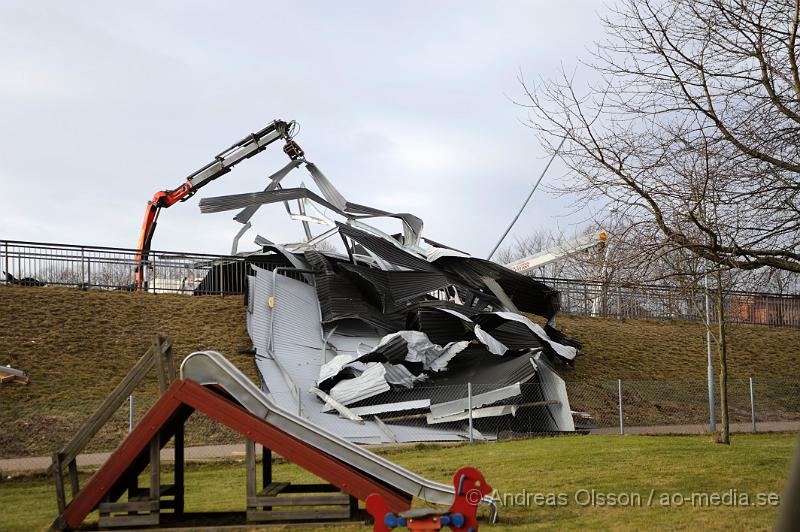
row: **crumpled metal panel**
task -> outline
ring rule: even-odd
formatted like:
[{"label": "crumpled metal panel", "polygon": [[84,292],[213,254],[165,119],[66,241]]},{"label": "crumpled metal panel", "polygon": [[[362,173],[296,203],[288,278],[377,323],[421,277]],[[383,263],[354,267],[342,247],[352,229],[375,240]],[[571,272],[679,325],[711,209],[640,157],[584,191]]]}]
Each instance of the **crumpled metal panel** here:
[{"label": "crumpled metal panel", "polygon": [[[497,403],[503,400],[519,396],[522,392],[519,383],[473,395],[471,403],[473,408],[478,408],[485,405],[489,405]],[[469,398],[465,396],[458,399],[445,402],[431,403],[431,413],[434,418],[446,417],[469,410]]]},{"label": "crumpled metal panel", "polygon": [[429,409],[431,403],[429,399],[421,399],[421,400],[394,402],[386,404],[382,404],[351,408],[352,412],[357,415],[362,416],[372,415],[380,413],[409,411],[414,410],[422,410]]},{"label": "crumpled metal panel", "polygon": [[575,429],[574,421],[571,414],[565,382],[556,373],[552,366],[543,357],[537,357],[535,360],[538,370],[538,379],[542,393],[544,399],[549,399],[558,401],[557,405],[549,405],[546,407],[550,413],[555,426],[553,430],[573,432]]},{"label": "crumpled metal panel", "polygon": [[401,326],[400,322],[392,323],[392,316],[381,313],[378,307],[367,301],[361,290],[345,274],[336,272],[333,259],[326,256],[314,250],[309,250],[304,254],[307,261],[316,272],[315,277],[316,292],[322,315],[322,322],[326,324],[348,319],[361,320],[385,331],[391,331],[398,330]]},{"label": "crumpled metal panel", "polygon": [[372,350],[380,342],[380,336],[365,336],[361,337],[351,336],[344,334],[337,334],[339,332],[329,335],[327,344],[328,358],[332,354],[350,354],[356,357]]},{"label": "crumpled metal panel", "polygon": [[413,388],[415,382],[423,381],[427,380],[427,376],[423,374],[419,377],[414,375],[404,366],[400,364],[383,363],[385,370],[385,379],[390,385],[401,386],[408,388]]},{"label": "crumpled metal panel", "polygon": [[340,268],[351,274],[353,279],[357,285],[363,286],[363,283],[370,283],[367,289],[375,293],[381,303],[381,307],[384,312],[393,310],[401,306],[409,299],[420,296],[451,285],[451,281],[443,274],[436,272],[398,271],[386,271],[368,267],[349,264],[341,264]]},{"label": "crumpled metal panel", "polygon": [[[321,404],[314,393],[308,390],[315,384],[322,363],[323,341],[318,305],[313,287],[303,282],[280,275],[274,276],[277,281],[273,292],[273,273],[259,268],[255,268],[255,291],[252,322],[253,334],[252,339],[257,352],[256,364],[265,386],[272,399],[282,407],[296,413],[329,430],[335,431],[348,439],[364,443],[382,443],[386,438],[374,424],[362,424],[340,419],[337,415],[323,413]],[[270,308],[269,297],[273,294],[274,306]],[[272,350],[270,350],[270,338],[272,338]]]},{"label": "crumpled metal panel", "polygon": [[558,291],[530,277],[515,272],[493,262],[475,257],[441,256],[435,260],[434,264],[453,277],[459,279],[465,284],[475,289],[482,290],[486,288],[483,278],[488,277],[496,281],[521,311],[534,313],[549,319],[556,315],[560,307]]},{"label": "crumpled metal panel", "polygon": [[359,244],[373,252],[387,262],[413,270],[422,271],[439,272],[439,269],[425,259],[403,249],[399,243],[393,243],[385,239],[344,224],[336,223],[340,233],[350,238]]},{"label": "crumpled metal panel", "polygon": [[[267,192],[273,190],[278,187],[279,183],[294,169],[302,163],[302,159],[295,159],[286,164],[282,169],[271,175],[268,179],[270,182],[264,191]],[[259,208],[260,204],[248,206],[234,216],[234,220],[246,225]]]},{"label": "crumpled metal panel", "polygon": [[[248,331],[256,347],[256,361],[265,388],[286,409],[355,440],[365,442],[466,438],[463,410],[441,419],[427,431],[407,421],[424,419],[425,412],[414,411],[400,416],[383,415],[426,402],[441,410],[441,403],[461,404],[466,398],[467,382],[479,386],[475,401],[482,406],[476,421],[498,416],[512,417],[510,430],[529,430],[545,405],[548,421],[540,426],[545,430],[569,430],[569,409],[564,385],[541,354],[571,363],[580,345],[550,325],[559,307],[559,293],[545,284],[488,261],[421,237],[423,221],[409,213],[392,213],[347,201],[313,163],[293,161],[271,177],[265,192],[203,199],[201,211],[214,212],[245,207],[236,220],[246,222],[260,204],[284,202],[291,217],[302,222],[307,241],[289,244],[284,248],[260,237],[256,241],[274,254],[253,254],[247,263],[261,262],[271,270],[282,264],[315,271],[281,275],[257,267],[246,293]],[[305,164],[319,191],[297,188],[279,189],[279,181],[300,164]],[[374,217],[394,217],[403,221],[403,233],[392,236],[362,221]],[[338,232],[345,244],[347,255],[319,253],[314,247]],[[549,325],[543,328],[521,315],[522,310],[546,317]],[[311,220],[335,227],[314,237],[308,226]],[[363,422],[349,408],[382,416]],[[235,276],[220,267],[212,273],[224,281]],[[300,214],[292,213],[287,201],[298,199]],[[328,209],[314,217],[314,204]],[[542,385],[520,388],[521,384],[534,380]],[[335,221],[334,214],[344,218],[345,223]],[[495,437],[485,432],[478,439]],[[504,397],[513,388],[519,392]]]},{"label": "crumpled metal panel", "polygon": [[[385,378],[386,371],[382,364],[378,363],[369,364],[366,370],[357,377],[341,381],[330,390],[329,395],[335,400],[343,405],[348,405],[373,396],[390,390],[390,386]],[[328,411],[331,407],[325,406],[322,411]]]},{"label": "crumpled metal panel", "polygon": [[452,314],[441,312],[443,308],[450,308],[443,305],[439,306],[416,305],[408,310],[407,328],[424,332],[433,342],[441,345],[455,339],[463,339],[470,332],[470,328],[465,321]]},{"label": "crumpled metal panel", "polygon": [[455,393],[466,396],[466,383],[481,384],[483,390],[493,387],[500,387],[512,384],[528,382],[536,376],[536,367],[530,363],[533,352],[527,352],[515,355],[509,353],[501,357],[489,354],[483,346],[471,346],[451,362],[448,373],[442,378],[437,380],[437,384],[453,385],[459,390],[463,384],[463,389]]},{"label": "crumpled metal panel", "polygon": [[[297,413],[312,422],[357,443],[375,444],[390,442],[385,432],[373,421],[366,421],[362,424],[340,418],[337,414],[323,412],[323,405],[314,393],[308,390],[316,383],[323,360],[323,332],[319,314],[319,306],[312,286],[281,275],[275,275],[277,282],[273,293],[273,272],[254,267],[254,294],[251,320],[252,338],[257,353],[256,364],[263,381],[264,387],[274,401],[287,410]],[[454,436],[446,430],[434,427],[424,430],[402,431],[398,437],[402,441],[444,441],[450,439],[463,439],[464,435]],[[270,331],[274,332],[273,343],[274,351],[270,351]],[[294,394],[284,374],[284,370],[295,387]],[[268,307],[269,296],[274,293],[273,308]],[[348,332],[349,327],[342,327],[343,332]]]},{"label": "crumpled metal panel", "polygon": [[358,214],[364,214],[363,218],[372,217],[380,217],[382,216],[400,218],[404,224],[404,244],[418,245],[423,228],[423,220],[414,215],[409,213],[392,213],[371,207],[349,202],[348,201],[346,210],[351,213]]},{"label": "crumpled metal panel", "polygon": [[345,212],[312,191],[300,187],[296,188],[288,188],[258,192],[245,193],[214,197],[202,198],[199,203],[201,212],[205,214],[215,213],[255,206],[274,203],[279,203],[299,199],[308,199],[326,208],[336,211],[341,214]]},{"label": "crumpled metal panel", "polygon": [[345,210],[347,206],[347,201],[335,187],[319,169],[315,164],[308,162],[306,166],[314,181],[321,191],[327,200],[334,204],[336,209]]},{"label": "crumpled metal panel", "polygon": [[480,325],[476,324],[467,316],[453,309],[445,308],[440,308],[436,310],[455,316],[464,322],[468,327],[472,326],[472,331],[478,341],[484,344],[489,352],[501,356],[507,352],[508,347],[496,339],[490,334],[482,329]]},{"label": "crumpled metal panel", "polygon": [[325,198],[303,187],[277,189],[277,185],[296,165],[293,161],[271,177],[272,182],[264,191],[203,198],[200,202],[201,212],[206,214],[238,209],[243,209],[233,218],[241,223],[246,223],[261,205],[298,199],[307,199],[340,215],[353,220],[377,217],[388,217],[400,219],[403,223],[406,244],[417,245],[423,228],[423,220],[409,213],[392,213],[347,201],[313,163],[307,163],[306,167]]},{"label": "crumpled metal panel", "polygon": [[552,340],[561,344],[573,347],[578,350],[582,349],[583,344],[581,342],[569,337],[561,331],[552,326],[548,323],[543,327],[545,332]]},{"label": "crumpled metal panel", "polygon": [[388,342],[381,340],[377,346],[357,359],[362,362],[385,362],[396,363],[404,360],[409,350],[408,342],[401,336],[394,336]]},{"label": "crumpled metal panel", "polygon": [[481,313],[472,317],[473,321],[486,326],[487,329],[501,341],[505,342],[500,336],[494,333],[511,324],[524,327],[523,332],[514,335],[519,338],[525,338],[525,329],[534,336],[538,344],[552,351],[560,357],[568,361],[572,361],[578,352],[574,347],[561,344],[552,340],[547,334],[543,328],[524,316],[513,312],[496,312],[492,313]]}]

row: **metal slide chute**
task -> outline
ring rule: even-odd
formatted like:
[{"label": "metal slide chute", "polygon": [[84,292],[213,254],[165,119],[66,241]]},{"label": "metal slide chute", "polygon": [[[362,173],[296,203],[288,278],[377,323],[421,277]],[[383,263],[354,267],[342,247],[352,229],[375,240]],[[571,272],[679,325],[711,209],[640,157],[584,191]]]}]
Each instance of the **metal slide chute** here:
[{"label": "metal slide chute", "polygon": [[[432,504],[451,505],[454,499],[454,487],[429,480],[389,461],[314,424],[278,406],[226,358],[213,350],[192,353],[181,364],[181,377],[206,385],[218,385],[249,411],[269,424],[333,457],[342,461],[385,483]],[[484,497],[482,504],[493,507],[493,514],[496,513],[495,502],[489,497]]]}]

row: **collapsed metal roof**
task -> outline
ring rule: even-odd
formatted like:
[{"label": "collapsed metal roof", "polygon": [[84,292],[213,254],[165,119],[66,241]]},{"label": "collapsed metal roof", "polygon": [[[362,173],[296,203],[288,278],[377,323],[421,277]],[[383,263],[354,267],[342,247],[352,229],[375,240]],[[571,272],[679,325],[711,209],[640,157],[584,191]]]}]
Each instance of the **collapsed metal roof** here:
[{"label": "collapsed metal roof", "polygon": [[[566,387],[554,368],[559,364],[573,364],[580,344],[552,327],[559,308],[559,293],[543,283],[500,266],[422,237],[423,221],[410,213],[392,213],[347,201],[317,167],[305,161],[294,162],[272,176],[266,191],[202,199],[199,206],[204,213],[241,210],[234,219],[244,225],[234,242],[250,227],[250,220],[260,205],[283,202],[291,218],[302,223],[306,240],[280,245],[260,236],[255,239],[262,249],[252,256],[247,296],[247,327],[255,349],[263,389],[278,404],[355,442],[372,443],[399,441],[456,440],[467,439],[467,383],[473,383],[473,421],[504,417],[505,430],[514,430],[514,420],[526,411],[524,431],[574,431]],[[280,188],[280,181],[304,164],[320,193],[304,188]],[[400,220],[403,232],[392,236],[364,221],[378,216]],[[331,237],[339,237],[345,252],[323,251],[318,244]],[[487,422],[474,436],[492,439],[498,434]],[[543,328],[524,314],[540,315],[547,323]],[[324,226],[324,231],[314,236],[311,223]]]}]

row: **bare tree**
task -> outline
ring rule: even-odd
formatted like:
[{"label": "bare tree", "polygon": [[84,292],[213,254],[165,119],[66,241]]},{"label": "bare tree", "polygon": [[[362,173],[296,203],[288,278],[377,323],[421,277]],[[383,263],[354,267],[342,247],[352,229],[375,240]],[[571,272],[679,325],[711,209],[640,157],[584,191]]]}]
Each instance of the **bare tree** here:
[{"label": "bare tree", "polygon": [[[800,72],[798,68],[797,36],[800,25],[800,0],[622,0],[605,21],[609,38],[599,44],[588,66],[601,80],[582,91],[573,76],[562,72],[560,78],[534,85],[522,81],[527,99],[521,103],[531,111],[530,122],[550,148],[566,136],[561,153],[574,178],[562,188],[588,201],[595,200],[598,192],[620,205],[637,234],[653,237],[645,242],[654,255],[669,256],[686,251],[710,264],[716,279],[721,403],[725,406],[726,382],[726,350],[721,282],[726,270],[754,270],[765,267],[800,273]],[[729,442],[727,412],[723,407],[721,441]]]}]

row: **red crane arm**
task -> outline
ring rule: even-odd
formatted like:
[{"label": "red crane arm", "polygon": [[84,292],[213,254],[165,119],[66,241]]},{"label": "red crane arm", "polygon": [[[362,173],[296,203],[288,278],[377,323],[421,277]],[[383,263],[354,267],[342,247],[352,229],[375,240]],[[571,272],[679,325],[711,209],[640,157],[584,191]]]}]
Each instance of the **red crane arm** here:
[{"label": "red crane arm", "polygon": [[271,143],[280,138],[285,140],[284,152],[292,159],[302,158],[304,154],[302,150],[292,139],[294,123],[275,120],[259,131],[251,134],[215,156],[214,160],[190,175],[182,185],[175,189],[156,192],[147,205],[137,246],[135,276],[135,285],[137,292],[145,287],[145,268],[160,209],[169,207],[179,201],[184,201],[190,197],[201,187],[231,170],[236,164],[261,152]]}]

